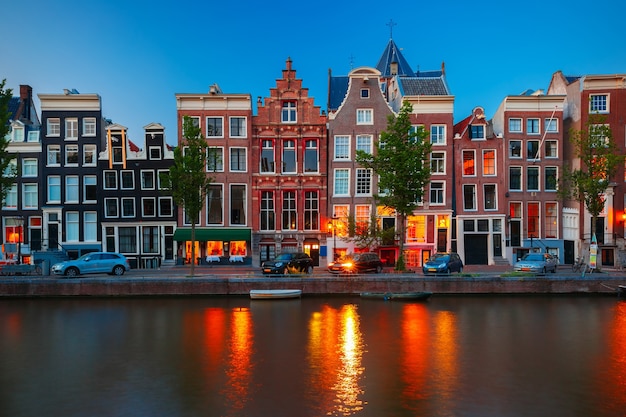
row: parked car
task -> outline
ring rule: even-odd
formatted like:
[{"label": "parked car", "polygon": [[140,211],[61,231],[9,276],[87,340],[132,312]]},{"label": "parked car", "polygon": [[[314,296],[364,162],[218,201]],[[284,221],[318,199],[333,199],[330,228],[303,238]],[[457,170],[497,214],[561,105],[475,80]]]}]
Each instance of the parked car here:
[{"label": "parked car", "polygon": [[424,274],[435,273],[446,273],[457,272],[461,273],[463,269],[463,262],[457,253],[449,252],[439,252],[430,257],[423,265],[422,268]]},{"label": "parked car", "polygon": [[335,274],[342,273],[358,273],[371,272],[380,273],[383,269],[383,264],[377,253],[359,253],[355,254],[349,254],[335,261],[330,262],[328,266],[328,271]]},{"label": "parked car", "polygon": [[514,271],[519,271],[541,273],[545,273],[548,271],[555,273],[558,265],[558,259],[554,256],[548,253],[528,253],[514,264]]},{"label": "parked car", "polygon": [[262,270],[263,274],[287,274],[291,272],[304,272],[310,274],[313,272],[313,260],[308,254],[301,252],[295,252],[293,253],[282,253],[272,260],[263,262],[262,265]]},{"label": "parked car", "polygon": [[107,252],[92,252],[82,256],[75,260],[66,261],[54,264],[51,269],[52,274],[63,275],[70,277],[74,277],[79,275],[97,273],[108,273],[106,274],[121,276],[127,271],[131,269],[128,259],[123,255],[119,253]]}]

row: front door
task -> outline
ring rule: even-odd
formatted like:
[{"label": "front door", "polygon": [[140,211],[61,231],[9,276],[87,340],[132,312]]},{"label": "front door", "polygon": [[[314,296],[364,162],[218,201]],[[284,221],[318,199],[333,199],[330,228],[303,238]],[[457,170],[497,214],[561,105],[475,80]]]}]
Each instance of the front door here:
[{"label": "front door", "polygon": [[500,257],[502,256],[502,252],[501,239],[502,239],[501,234],[497,233],[493,235],[493,244],[494,256],[496,257]]},{"label": "front door", "polygon": [[48,245],[49,249],[56,250],[60,249],[59,244],[58,235],[59,231],[59,227],[58,223],[48,223]]}]

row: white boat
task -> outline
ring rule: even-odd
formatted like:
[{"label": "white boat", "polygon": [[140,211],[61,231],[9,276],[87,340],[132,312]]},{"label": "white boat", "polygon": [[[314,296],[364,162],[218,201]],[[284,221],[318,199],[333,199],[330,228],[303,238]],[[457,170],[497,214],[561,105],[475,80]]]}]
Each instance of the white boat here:
[{"label": "white boat", "polygon": [[282,299],[297,298],[301,297],[302,291],[298,289],[269,289],[265,290],[250,290],[250,299]]}]

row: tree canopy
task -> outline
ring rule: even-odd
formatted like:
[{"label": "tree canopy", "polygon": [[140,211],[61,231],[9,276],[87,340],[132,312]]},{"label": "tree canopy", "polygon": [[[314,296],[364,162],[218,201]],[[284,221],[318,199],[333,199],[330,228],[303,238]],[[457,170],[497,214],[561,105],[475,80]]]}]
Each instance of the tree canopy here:
[{"label": "tree canopy", "polygon": [[0,83],[0,173],[2,174],[0,178],[0,201],[3,202],[9,190],[13,185],[15,181],[16,167],[12,166],[11,161],[13,157],[7,150],[9,142],[6,138],[7,134],[9,131],[9,120],[11,119],[11,115],[9,111],[9,103],[12,97],[12,89],[5,89],[6,79],[3,79]]}]

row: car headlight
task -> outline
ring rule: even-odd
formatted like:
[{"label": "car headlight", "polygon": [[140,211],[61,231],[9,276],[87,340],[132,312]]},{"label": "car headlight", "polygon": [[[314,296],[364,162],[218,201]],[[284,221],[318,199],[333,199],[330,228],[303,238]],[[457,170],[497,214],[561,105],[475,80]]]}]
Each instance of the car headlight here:
[{"label": "car headlight", "polygon": [[274,265],[277,267],[282,267],[284,263],[282,262],[278,262]]}]

